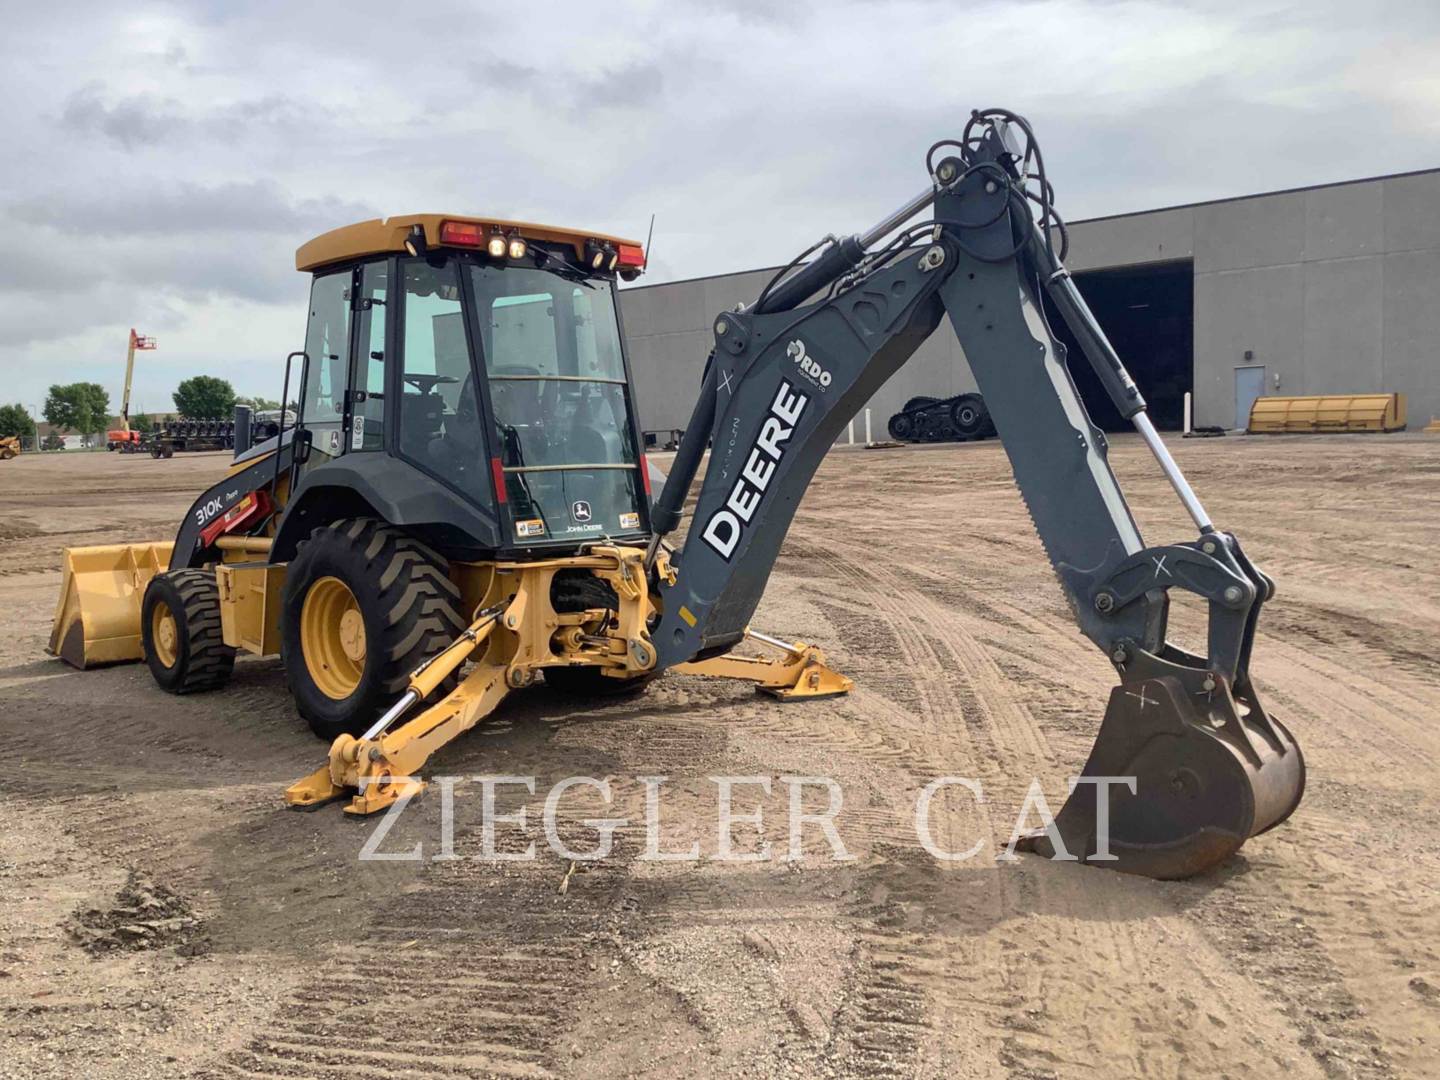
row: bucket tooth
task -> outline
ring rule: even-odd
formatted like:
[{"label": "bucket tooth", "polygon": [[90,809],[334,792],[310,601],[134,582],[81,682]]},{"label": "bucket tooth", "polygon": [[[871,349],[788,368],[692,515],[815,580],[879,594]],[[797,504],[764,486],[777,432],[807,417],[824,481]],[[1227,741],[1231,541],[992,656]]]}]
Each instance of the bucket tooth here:
[{"label": "bucket tooth", "polygon": [[[1134,793],[1122,783],[1077,785],[1055,818],[1055,827],[1068,853],[1097,866],[1160,879],[1184,879],[1212,868],[1237,851],[1247,839],[1280,823],[1296,808],[1303,791],[1305,771],[1300,750],[1289,733],[1251,701],[1237,701],[1227,686],[1197,671],[1192,678],[1166,675],[1120,684],[1112,692],[1106,714],[1081,778],[1134,777]],[[1023,839],[1019,848],[1049,857],[1056,854],[1050,835],[1042,830]],[[1108,846],[1101,842],[1097,797],[1108,798]]]}]

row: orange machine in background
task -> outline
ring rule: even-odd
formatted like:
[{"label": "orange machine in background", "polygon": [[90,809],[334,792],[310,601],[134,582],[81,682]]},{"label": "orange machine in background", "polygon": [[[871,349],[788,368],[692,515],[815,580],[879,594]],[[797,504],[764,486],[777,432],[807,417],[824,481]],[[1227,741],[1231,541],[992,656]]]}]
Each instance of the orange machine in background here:
[{"label": "orange machine in background", "polygon": [[140,433],[131,430],[129,422],[129,408],[133,378],[134,360],[136,350],[154,350],[157,346],[156,338],[149,336],[140,335],[131,327],[127,355],[126,372],[123,391],[121,419],[121,428],[106,432],[106,445],[109,450],[119,449],[125,452],[134,452],[138,450],[141,442]]}]

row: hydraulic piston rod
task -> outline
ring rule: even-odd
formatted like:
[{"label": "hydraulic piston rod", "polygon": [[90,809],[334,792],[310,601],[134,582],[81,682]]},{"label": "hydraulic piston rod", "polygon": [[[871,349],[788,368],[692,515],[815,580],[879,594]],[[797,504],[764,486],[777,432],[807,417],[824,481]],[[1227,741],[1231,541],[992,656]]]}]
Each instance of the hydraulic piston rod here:
[{"label": "hydraulic piston rod", "polygon": [[858,238],[860,245],[867,249],[879,240],[931,205],[936,199],[936,189],[931,185],[868,230],[860,234]]},{"label": "hydraulic piston rod", "polygon": [[1047,290],[1079,342],[1085,354],[1118,411],[1132,423],[1143,439],[1196,526],[1203,533],[1213,532],[1213,526],[1204,508],[1160,437],[1148,415],[1146,402],[1065,267],[1056,259],[1051,259],[1044,244],[1037,242],[1033,247],[1044,271]]},{"label": "hydraulic piston rod", "polygon": [[1131,418],[1133,424],[1142,437],[1201,534],[1215,531],[1209,517],[1194,491],[1180,470],[1146,413],[1142,411]]}]

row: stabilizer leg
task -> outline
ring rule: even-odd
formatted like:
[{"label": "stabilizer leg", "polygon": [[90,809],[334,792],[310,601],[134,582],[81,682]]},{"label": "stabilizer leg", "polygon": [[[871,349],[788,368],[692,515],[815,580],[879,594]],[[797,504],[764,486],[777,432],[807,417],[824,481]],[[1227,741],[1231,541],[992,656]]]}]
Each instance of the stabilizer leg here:
[{"label": "stabilizer leg", "polygon": [[502,608],[498,606],[479,612],[475,623],[441,653],[423,663],[411,676],[409,687],[396,704],[368,731],[358,738],[345,733],[333,742],[326,765],[288,787],[285,797],[290,806],[306,810],[355,792],[345,813],[364,816],[387,808],[402,797],[419,794],[425,785],[415,777],[433,752],[472,727],[492,711],[511,689],[509,664],[482,660],[450,694],[393,732],[388,730],[407,710],[427,696],[487,642]]},{"label": "stabilizer leg", "polygon": [[417,777],[428,757],[491,713],[508,693],[505,664],[481,663],[445,698],[396,730],[372,738],[341,735],[332,743],[327,764],[286,790],[286,803],[303,810],[351,794],[344,812],[361,817],[387,808],[403,796],[419,794],[425,786]]},{"label": "stabilizer leg", "polygon": [[673,670],[687,674],[746,680],[755,684],[757,690],[786,702],[818,699],[849,694],[854,681],[827,666],[824,654],[818,647],[801,642],[789,643],[747,628],[745,632],[747,637],[782,651],[785,655],[781,660],[727,655],[676,665]]}]

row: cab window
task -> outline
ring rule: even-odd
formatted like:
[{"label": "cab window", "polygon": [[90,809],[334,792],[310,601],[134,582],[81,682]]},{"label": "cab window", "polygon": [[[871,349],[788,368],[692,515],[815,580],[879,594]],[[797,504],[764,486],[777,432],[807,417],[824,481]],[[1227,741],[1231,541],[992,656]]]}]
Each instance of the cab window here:
[{"label": "cab window", "polygon": [[469,270],[482,338],[484,366],[507,493],[522,538],[546,539],[620,534],[640,528],[641,483],[636,452],[630,436],[629,402],[611,289],[604,283],[578,283],[538,269],[470,264]]},{"label": "cab window", "polygon": [[346,383],[349,363],[350,291],[352,270],[347,270],[316,276],[313,282],[305,348],[307,359],[302,397],[303,424],[312,434],[313,450],[329,458],[340,454]]},{"label": "cab window", "polygon": [[399,441],[401,453],[484,504],[491,499],[484,443],[463,321],[457,269],[453,259],[436,265],[422,259],[401,259],[400,272],[403,284],[401,395],[399,401]]}]

